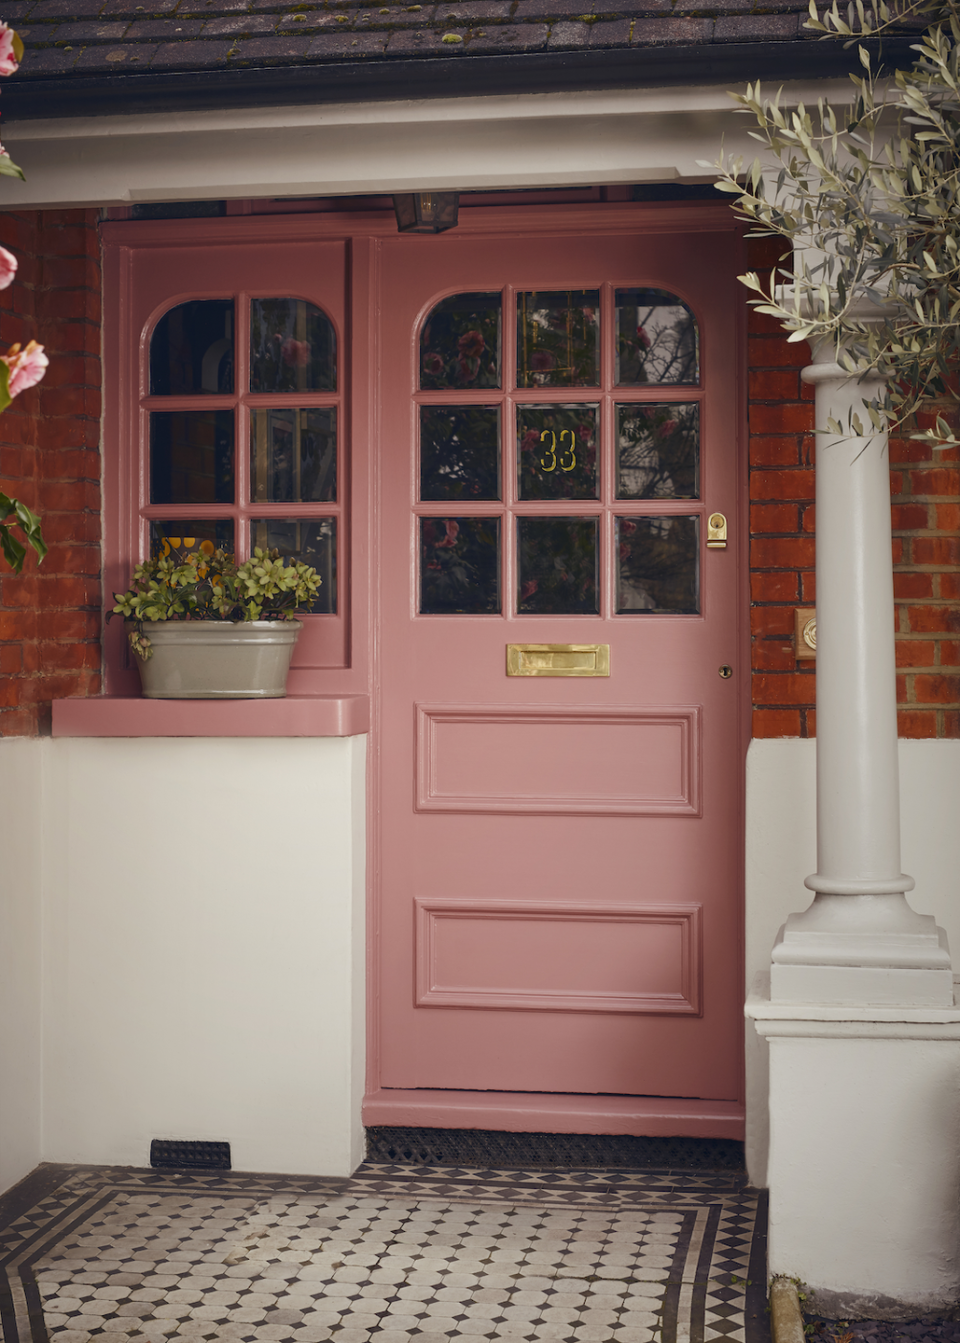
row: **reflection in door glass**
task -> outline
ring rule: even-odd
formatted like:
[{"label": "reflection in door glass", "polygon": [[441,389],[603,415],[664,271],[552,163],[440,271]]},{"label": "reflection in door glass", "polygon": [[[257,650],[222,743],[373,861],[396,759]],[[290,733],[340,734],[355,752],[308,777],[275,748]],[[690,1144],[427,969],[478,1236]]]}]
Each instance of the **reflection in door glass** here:
[{"label": "reflection in door glass", "polygon": [[518,491],[520,499],[594,499],[598,497],[597,445],[599,408],[596,404],[574,404],[570,405],[521,405],[517,407]]},{"label": "reflection in door glass", "polygon": [[420,500],[494,500],[500,500],[500,407],[460,406],[420,406]]},{"label": "reflection in door glass", "polygon": [[323,502],[336,500],[336,408],[282,409],[253,409],[250,423],[251,499],[256,502]]},{"label": "reflection in door glass", "polygon": [[321,586],[314,603],[309,609],[311,613],[329,614],[337,611],[337,575],[336,556],[337,522],[336,518],[304,519],[250,519],[250,549],[278,550],[281,557],[296,559],[315,568],[321,577]]},{"label": "reflection in door glass", "polygon": [[621,516],[616,519],[617,569],[616,613],[654,613],[699,614],[699,518],[695,516],[662,516]]},{"label": "reflection in door glass", "polygon": [[232,299],[188,301],[168,311],[158,322],[150,341],[150,392],[154,395],[230,394],[233,390],[233,330],[234,304]]},{"label": "reflection in door glass", "polygon": [[234,413],[228,410],[201,411],[152,412],[150,416],[150,502],[156,504],[188,504],[234,503]]},{"label": "reflection in door glass", "polygon": [[498,388],[500,383],[501,321],[501,295],[497,293],[461,293],[443,300],[433,308],[422,328],[420,340],[420,388],[426,390],[469,388]]},{"label": "reflection in door glass", "polygon": [[518,612],[526,614],[596,614],[598,610],[598,519],[594,517],[518,517]]},{"label": "reflection in door glass", "polygon": [[659,289],[618,289],[616,295],[617,385],[670,384],[696,385],[699,380],[699,359],[697,323],[690,309],[675,295]]},{"label": "reflection in door glass", "polygon": [[618,405],[617,410],[617,497],[622,499],[699,498],[699,403],[646,404]]},{"label": "reflection in door glass", "polygon": [[321,309],[304,300],[292,298],[264,298],[251,300],[250,321],[250,391],[257,393],[276,393],[336,390],[336,338],[332,322]]},{"label": "reflection in door glass", "polygon": [[420,613],[425,614],[491,614],[500,612],[500,518],[443,518],[420,518]]},{"label": "reflection in door glass", "polygon": [[581,291],[525,292],[517,293],[517,378],[519,387],[554,386],[594,386],[599,384],[598,328],[599,324],[599,290]]},{"label": "reflection in door glass", "polygon": [[234,525],[232,519],[206,520],[174,520],[152,521],[150,525],[150,552],[152,557],[167,557],[173,550],[185,555],[199,549],[212,547],[230,552],[234,552]]}]

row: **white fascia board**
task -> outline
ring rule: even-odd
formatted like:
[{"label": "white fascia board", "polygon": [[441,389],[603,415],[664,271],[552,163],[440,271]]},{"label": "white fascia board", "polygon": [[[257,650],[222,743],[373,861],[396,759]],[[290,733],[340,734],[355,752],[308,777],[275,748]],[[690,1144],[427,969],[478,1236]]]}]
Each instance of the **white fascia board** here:
[{"label": "white fascia board", "polygon": [[[650,181],[710,181],[710,175],[697,160],[715,161],[721,147],[752,160],[757,144],[748,137],[752,119],[736,112],[724,85],[683,88],[519,95],[28,121],[4,123],[4,143],[27,176],[24,183],[8,178],[4,190],[7,209],[119,205],[143,201],[367,194],[433,189],[462,190],[616,184]],[[783,104],[807,103],[827,94],[836,102],[851,100],[853,86],[846,80],[784,85]]]}]

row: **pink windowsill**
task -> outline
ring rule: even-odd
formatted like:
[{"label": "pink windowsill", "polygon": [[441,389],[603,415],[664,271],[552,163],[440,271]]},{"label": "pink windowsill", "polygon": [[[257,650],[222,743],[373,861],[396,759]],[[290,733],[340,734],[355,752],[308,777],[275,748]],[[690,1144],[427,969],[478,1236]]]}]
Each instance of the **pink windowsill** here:
[{"label": "pink windowsill", "polygon": [[52,736],[59,737],[342,737],[363,734],[369,731],[369,697],[365,695],[332,695],[328,696],[290,696],[280,699],[248,700],[170,700],[107,696],[55,700],[52,707]]}]

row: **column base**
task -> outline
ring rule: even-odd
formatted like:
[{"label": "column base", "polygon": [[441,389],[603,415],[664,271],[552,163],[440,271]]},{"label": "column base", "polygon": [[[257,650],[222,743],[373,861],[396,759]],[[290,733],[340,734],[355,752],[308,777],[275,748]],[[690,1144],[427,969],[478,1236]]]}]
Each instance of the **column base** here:
[{"label": "column base", "polygon": [[771,1001],[806,1003],[893,1004],[949,1007],[954,1004],[951,962],[946,935],[930,915],[920,915],[909,906],[902,891],[887,891],[864,894],[819,892],[807,911],[791,914],[777,936],[772,953]]},{"label": "column base", "polygon": [[804,1008],[751,997],[746,1012],[770,1044],[769,1273],[801,1279],[810,1293],[812,1308],[833,1317],[902,1319],[951,1309],[960,1293],[960,1149],[955,1139],[960,1123],[960,1010],[929,1008]]}]

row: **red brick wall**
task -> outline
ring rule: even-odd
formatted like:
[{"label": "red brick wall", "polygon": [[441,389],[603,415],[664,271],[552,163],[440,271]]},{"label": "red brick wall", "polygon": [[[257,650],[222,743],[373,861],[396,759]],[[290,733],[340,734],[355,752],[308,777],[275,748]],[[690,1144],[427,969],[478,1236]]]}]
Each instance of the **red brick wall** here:
[{"label": "red brick wall", "polygon": [[43,535],[51,550],[40,567],[30,551],[21,576],[13,575],[0,560],[0,735],[33,735],[48,729],[50,701],[58,696],[96,694],[100,687],[100,269],[96,211],[76,210],[0,214],[0,243],[16,255],[20,267],[14,284],[0,295],[0,336],[3,347],[34,338],[44,345],[51,362],[43,382],[19,396],[0,418],[0,489],[20,498],[41,515]]},{"label": "red brick wall", "polygon": [[[794,608],[815,603],[813,389],[800,382],[799,371],[810,358],[806,344],[788,344],[775,320],[751,312],[749,331],[749,384],[753,729],[754,737],[815,736],[815,662],[794,659]],[[957,453],[939,454],[905,438],[891,441],[897,662],[900,735],[908,737],[956,737],[960,735],[960,480]],[[783,247],[777,240],[751,240],[749,265],[756,270],[770,267]]]}]

